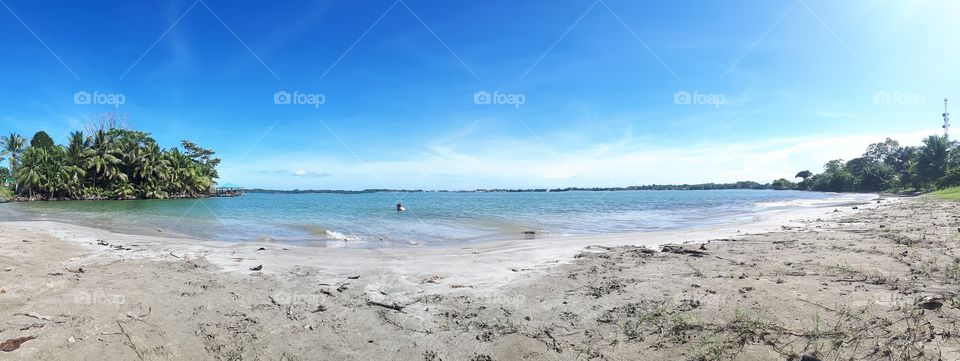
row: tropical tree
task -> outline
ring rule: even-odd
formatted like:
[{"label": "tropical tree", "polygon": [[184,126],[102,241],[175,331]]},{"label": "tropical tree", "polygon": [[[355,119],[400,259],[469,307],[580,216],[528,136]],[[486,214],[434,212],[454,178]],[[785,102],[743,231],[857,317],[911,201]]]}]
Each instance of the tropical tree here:
[{"label": "tropical tree", "polygon": [[150,198],[185,197],[203,196],[209,193],[214,184],[220,159],[215,157],[215,152],[201,147],[190,141],[182,140],[182,148],[164,149],[147,133],[113,125],[114,121],[102,122],[92,128],[89,136],[81,131],[72,132],[64,145],[57,145],[44,130],[36,132],[29,143],[22,137],[14,133],[0,138],[0,160],[9,159],[10,168],[0,167],[0,183],[12,182],[21,186],[14,187],[14,193],[32,198],[40,197],[53,198],[108,198],[128,199],[140,197]]},{"label": "tropical tree", "polygon": [[781,178],[776,180],[771,183],[771,187],[776,190],[782,190],[793,189],[797,188],[797,184],[788,180],[784,178]]},{"label": "tropical tree", "polygon": [[847,163],[840,159],[830,161],[825,164],[823,173],[814,175],[809,178],[809,189],[820,191],[840,192],[844,192],[856,190],[856,178],[846,167]]},{"label": "tropical tree", "polygon": [[219,159],[213,157],[214,152],[200,147],[189,141],[182,142],[189,152],[183,152],[178,148],[163,150],[148,133],[127,129],[99,127],[88,136],[81,131],[71,132],[64,145],[57,145],[43,132],[37,132],[27,147],[24,138],[12,134],[8,137],[2,137],[3,149],[2,156],[10,158],[11,165],[17,167],[11,172],[0,172],[0,180],[8,178],[4,175],[12,173],[12,180],[21,185],[14,193],[32,198],[66,198],[70,199],[89,198],[113,198],[118,199],[184,197],[203,196],[210,193]]},{"label": "tropical tree", "polygon": [[186,156],[201,165],[201,170],[203,174],[211,178],[218,178],[218,176],[216,168],[222,160],[212,156],[215,154],[212,150],[203,148],[188,140],[181,140],[181,145],[183,146]]},{"label": "tropical tree", "polygon": [[29,147],[22,155],[20,166],[14,175],[15,180],[27,193],[31,199],[37,191],[41,191],[47,183],[46,172],[48,157],[47,152],[40,148]]},{"label": "tropical tree", "polygon": [[944,176],[948,170],[948,166],[951,162],[950,151],[952,147],[952,143],[946,136],[932,135],[923,140],[923,144],[918,150],[916,157],[916,162],[914,166],[917,179],[916,182],[920,187],[928,187],[934,181]]},{"label": "tropical tree", "polygon": [[178,149],[174,148],[164,153],[166,162],[168,165],[167,174],[169,178],[167,184],[167,192],[180,197],[188,196],[194,176],[195,169],[191,166],[191,160]]},{"label": "tropical tree", "polygon": [[88,147],[87,140],[82,131],[75,131],[69,134],[66,153],[68,164],[86,169],[89,159]]},{"label": "tropical tree", "polygon": [[91,140],[89,149],[85,151],[87,161],[86,168],[90,170],[94,174],[93,184],[94,188],[100,186],[102,181],[111,181],[118,178],[126,180],[126,174],[120,173],[118,167],[122,164],[121,160],[118,156],[120,150],[116,146],[113,135],[106,130],[100,129],[94,133]]},{"label": "tropical tree", "polygon": [[9,169],[9,168],[2,166],[0,166],[0,185],[7,186],[5,185],[11,184],[12,174]]},{"label": "tropical tree", "polygon": [[823,191],[900,191],[911,188],[920,191],[938,187],[960,185],[960,157],[955,155],[960,153],[960,143],[949,140],[946,136],[933,135],[923,139],[923,145],[919,147],[900,146],[899,142],[888,138],[882,142],[869,145],[862,156],[849,161],[833,160],[825,163],[823,173],[815,174],[805,171],[797,173],[796,178],[804,178],[799,188]]},{"label": "tropical tree", "polygon": [[134,199],[136,194],[136,190],[134,189],[133,185],[125,181],[121,181],[114,184],[112,191],[113,195],[116,199]]},{"label": "tropical tree", "polygon": [[0,154],[9,159],[9,168],[11,172],[16,172],[18,163],[18,159],[21,153],[23,152],[26,140],[21,136],[12,132],[7,136],[0,137]]},{"label": "tropical tree", "polygon": [[138,150],[138,155],[136,164],[133,168],[133,178],[140,184],[144,197],[149,198],[166,198],[167,194],[161,185],[165,181],[169,179],[169,163],[163,152],[155,142],[151,142],[144,147]]},{"label": "tropical tree", "polygon": [[854,189],[861,191],[872,192],[892,188],[898,186],[897,177],[893,169],[890,165],[878,161],[874,158],[863,157],[859,157],[851,160],[846,163],[845,168],[853,177],[854,183]]},{"label": "tropical tree", "polygon": [[46,132],[42,131],[37,131],[31,140],[30,145],[32,147],[40,148],[48,150],[52,149],[55,145],[54,141]]}]

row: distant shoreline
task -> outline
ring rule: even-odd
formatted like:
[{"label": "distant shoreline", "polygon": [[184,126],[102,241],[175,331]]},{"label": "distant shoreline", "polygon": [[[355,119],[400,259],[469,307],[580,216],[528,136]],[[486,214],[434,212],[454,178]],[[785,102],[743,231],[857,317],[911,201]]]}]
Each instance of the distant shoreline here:
[{"label": "distant shoreline", "polygon": [[503,188],[463,190],[382,189],[346,190],[310,189],[278,190],[257,188],[245,189],[245,193],[290,194],[308,194],[312,193],[329,194],[357,194],[380,193],[511,193],[538,193],[584,191],[626,191],[649,190],[791,190],[776,187],[770,183],[764,184],[748,181],[733,183],[716,183],[665,185],[650,185],[619,187],[582,187],[548,188],[507,189]]}]

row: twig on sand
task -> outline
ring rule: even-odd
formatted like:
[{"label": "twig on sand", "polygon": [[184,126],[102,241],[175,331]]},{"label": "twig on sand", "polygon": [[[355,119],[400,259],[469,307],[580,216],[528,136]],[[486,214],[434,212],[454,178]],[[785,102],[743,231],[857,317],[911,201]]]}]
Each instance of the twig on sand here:
[{"label": "twig on sand", "polygon": [[[46,325],[44,323],[22,324],[17,324],[8,322],[7,324],[18,326],[20,331],[24,331],[29,330],[35,328],[42,328]],[[1,333],[4,330],[0,330]]]},{"label": "twig on sand", "polygon": [[170,250],[169,255],[170,255],[175,258],[179,258],[177,259],[182,258],[176,255],[171,251]]},{"label": "twig on sand", "polygon": [[152,307],[148,307],[148,311],[145,314],[137,315],[136,316],[128,312],[124,315],[130,319],[136,321],[146,322],[146,321],[142,319],[148,316],[152,313]]},{"label": "twig on sand", "polygon": [[841,312],[835,309],[825,306],[821,304],[803,299],[797,299],[800,301],[811,305],[816,306],[828,311],[835,313],[841,313]]},{"label": "twig on sand", "polygon": [[406,306],[395,304],[396,303],[389,304],[371,300],[366,303],[370,305],[382,307],[400,312],[403,312],[403,308]]},{"label": "twig on sand", "polygon": [[380,311],[378,313],[381,319],[390,324],[396,327],[401,330],[406,331],[420,333],[424,334],[429,335],[433,334],[433,332],[429,330],[422,330],[410,328],[404,326],[395,320],[394,320],[387,315],[387,311]]},{"label": "twig on sand", "polygon": [[134,351],[137,355],[140,360],[144,360],[144,357],[133,341],[131,337],[125,330],[122,323],[123,322],[117,321],[116,322],[120,329],[120,334],[124,335],[126,338],[128,342],[128,346],[130,346]]},{"label": "twig on sand", "polygon": [[64,323],[65,321],[60,320],[56,320],[50,317],[44,316],[38,314],[30,313],[14,313],[14,316],[23,316],[33,318],[38,320],[54,322],[55,323]]}]

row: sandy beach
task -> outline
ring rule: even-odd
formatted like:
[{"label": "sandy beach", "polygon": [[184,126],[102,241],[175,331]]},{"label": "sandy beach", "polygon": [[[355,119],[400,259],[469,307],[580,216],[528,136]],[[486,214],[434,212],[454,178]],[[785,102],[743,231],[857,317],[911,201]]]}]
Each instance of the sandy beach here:
[{"label": "sandy beach", "polygon": [[0,341],[33,336],[2,356],[7,359],[114,359],[277,360],[367,360],[384,358],[418,360],[688,359],[692,360],[857,359],[958,359],[960,350],[956,337],[960,300],[955,299],[960,278],[959,204],[920,198],[886,198],[880,202],[824,208],[801,208],[764,213],[751,223],[690,230],[473,243],[447,247],[352,249],[302,247],[270,242],[238,244],[164,237],[124,235],[57,222],[0,222]]}]

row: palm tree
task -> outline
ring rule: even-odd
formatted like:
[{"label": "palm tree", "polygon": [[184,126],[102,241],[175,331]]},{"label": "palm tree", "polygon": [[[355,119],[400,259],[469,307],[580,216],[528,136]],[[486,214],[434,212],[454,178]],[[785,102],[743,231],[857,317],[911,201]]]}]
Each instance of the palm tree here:
[{"label": "palm tree", "polygon": [[126,181],[127,175],[118,171],[118,166],[122,163],[120,159],[117,155],[119,151],[116,146],[110,133],[102,129],[95,132],[90,143],[90,147],[84,152],[87,159],[86,168],[92,170],[94,177],[94,186],[97,186],[100,181],[104,179],[108,180],[120,179]]},{"label": "palm tree", "polygon": [[192,176],[190,166],[190,159],[177,148],[174,148],[164,153],[168,167],[167,177],[169,177],[167,183],[169,192],[178,196],[186,196]]},{"label": "palm tree", "polygon": [[114,185],[113,192],[114,197],[121,200],[134,198],[136,192],[134,188],[130,183],[123,181],[118,182]]},{"label": "palm tree", "polygon": [[932,135],[923,140],[923,145],[918,150],[916,157],[916,161],[915,168],[919,183],[927,185],[943,176],[946,172],[951,160],[950,150],[952,147],[952,143],[946,136]]},{"label": "palm tree", "polygon": [[[168,169],[168,162],[159,146],[154,142],[150,142],[143,148],[137,150],[138,154],[133,170],[133,176],[138,180],[140,185],[144,186],[153,184],[154,186],[160,181],[164,181],[169,178]],[[156,187],[143,187],[144,193],[148,192],[147,188],[151,188],[150,191],[151,195],[144,195],[148,198],[165,198],[160,189]]]},{"label": "palm tree", "polygon": [[65,164],[70,166],[77,167],[80,171],[78,183],[79,187],[83,189],[88,160],[88,147],[87,140],[82,131],[75,131],[70,133],[65,153]]},{"label": "palm tree", "polygon": [[75,162],[81,163],[84,159],[84,153],[88,147],[87,140],[82,131],[75,131],[71,132],[68,138],[67,151],[68,155],[72,158],[71,160]]},{"label": "palm tree", "polygon": [[22,154],[20,167],[14,177],[16,182],[24,187],[27,192],[29,197],[32,198],[35,191],[42,190],[47,184],[46,164],[48,156],[44,149],[30,147]]},{"label": "palm tree", "polygon": [[[0,137],[0,152],[4,157],[8,157],[9,161],[11,174],[16,174],[16,170],[18,163],[18,158],[23,151],[26,140],[20,135],[11,132],[8,136],[4,136]],[[18,190],[17,183],[18,183],[15,179],[15,184],[14,188]]]},{"label": "palm tree", "polygon": [[135,175],[137,169],[144,153],[143,148],[149,143],[154,141],[146,133],[137,131],[129,131],[111,130],[110,132],[114,137],[115,147],[119,150],[120,154],[121,163],[118,168],[121,173],[131,175]]}]

